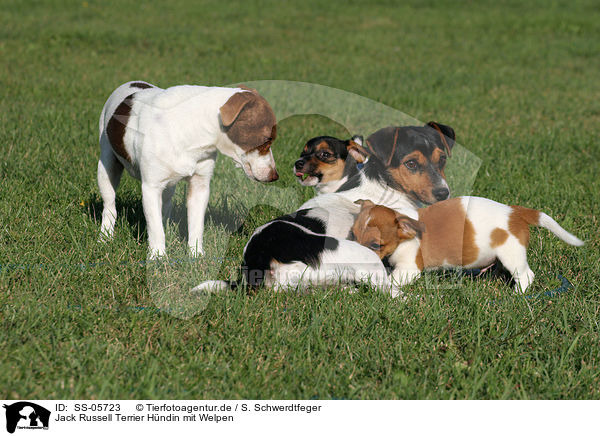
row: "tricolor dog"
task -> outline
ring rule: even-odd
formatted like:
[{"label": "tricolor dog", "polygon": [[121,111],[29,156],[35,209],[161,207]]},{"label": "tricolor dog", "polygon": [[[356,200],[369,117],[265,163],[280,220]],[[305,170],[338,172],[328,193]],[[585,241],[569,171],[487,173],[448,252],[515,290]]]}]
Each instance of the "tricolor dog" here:
[{"label": "tricolor dog", "polygon": [[365,165],[366,156],[356,149],[363,146],[363,137],[356,135],[350,139],[344,140],[329,136],[321,136],[310,139],[306,144],[299,158],[294,165],[294,173],[300,183],[304,186],[313,186],[318,194],[334,192],[351,178],[357,175],[359,166]]},{"label": "tricolor dog", "polygon": [[486,266],[498,259],[513,277],[516,290],[525,291],[534,279],[534,274],[528,265],[526,252],[530,234],[529,225],[545,227],[566,243],[577,246],[584,244],[581,240],[564,230],[554,219],[540,211],[519,206],[509,206],[481,197],[457,197],[418,210],[418,221],[398,212],[367,200],[360,201],[361,210],[351,230],[356,241],[370,248],[381,258],[389,257],[389,263],[394,268],[391,278],[401,286],[410,283],[418,277],[422,271],[450,267],[478,268]]},{"label": "tricolor dog", "polygon": [[[368,254],[369,249],[347,239],[361,207],[353,202],[364,197],[383,203],[417,217],[416,207],[446,199],[449,193],[444,173],[445,164],[454,143],[454,132],[450,127],[432,122],[422,127],[390,127],[377,131],[367,139],[365,148],[354,139],[346,144],[348,152],[356,162],[364,162],[364,167],[343,183],[335,192],[319,195],[305,203],[295,213],[278,218],[260,227],[254,232],[244,250],[243,274],[249,286],[259,286],[264,284],[286,286],[294,283],[286,279],[291,270],[303,280],[312,277],[330,277],[329,270],[340,272],[342,264],[347,269],[342,278],[349,280],[353,277],[367,282],[370,274],[376,276],[385,270],[382,262]],[[371,282],[376,287],[388,289],[390,283],[378,279]],[[329,143],[317,139],[314,149],[326,149]],[[225,282],[205,282],[211,286],[225,287]],[[392,295],[398,295],[397,289],[391,288]],[[355,273],[353,268],[360,268],[360,273]]]},{"label": "tricolor dog", "polygon": [[189,182],[187,197],[188,219],[188,243],[192,254],[203,254],[202,245],[205,211],[208,203],[210,183],[218,151],[230,158],[243,169],[248,177],[257,181],[270,182],[278,179],[270,145],[276,137],[276,121],[274,113],[267,101],[255,91],[244,87],[233,88],[194,86],[185,85],[162,89],[145,82],[138,81],[123,84],[114,91],[105,103],[99,121],[101,155],[98,165],[98,183],[103,202],[101,233],[104,238],[112,238],[116,218],[115,195],[124,167],[134,177],[141,180],[143,210],[146,218],[150,257],[165,255],[165,237],[161,215],[168,215],[176,183],[183,178]]}]

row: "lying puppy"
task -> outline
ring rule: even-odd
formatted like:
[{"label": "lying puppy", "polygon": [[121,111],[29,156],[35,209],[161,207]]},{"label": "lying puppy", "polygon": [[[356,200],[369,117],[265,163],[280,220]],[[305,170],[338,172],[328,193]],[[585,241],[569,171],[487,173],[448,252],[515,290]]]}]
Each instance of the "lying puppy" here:
[{"label": "lying puppy", "polygon": [[[353,241],[323,235],[323,228],[316,219],[312,219],[300,211],[296,216],[281,217],[258,228],[244,249],[244,262],[241,269],[246,282],[251,288],[263,285],[278,288],[303,288],[309,285],[329,285],[343,283],[369,283],[383,291],[388,290],[387,272],[377,255],[373,252],[367,253],[361,245]],[[264,239],[259,236],[263,233],[279,236],[272,240],[267,251],[263,245]],[[300,226],[299,221],[305,224]]]},{"label": "lying puppy", "polygon": [[389,261],[393,268],[392,277],[400,286],[410,283],[417,278],[423,270],[451,267],[477,268],[487,266],[497,258],[511,274],[516,283],[515,288],[524,292],[535,277],[527,262],[526,250],[529,240],[529,225],[545,227],[568,244],[582,246],[583,242],[565,230],[554,220],[543,212],[519,206],[509,206],[479,197],[459,197],[436,203],[426,208],[418,210],[419,220],[417,221],[384,206],[376,205],[368,200],[358,200],[361,210],[352,228],[352,232],[356,241],[370,248],[382,259],[389,256]]},{"label": "lying puppy", "polygon": [[98,183],[103,202],[101,233],[104,239],[112,237],[117,213],[115,205],[116,192],[124,167],[134,177],[141,180],[143,207],[147,225],[150,257],[165,255],[165,238],[161,215],[168,215],[176,184],[182,178],[190,183],[187,196],[188,218],[188,243],[192,254],[201,254],[205,213],[208,202],[210,183],[218,151],[227,156],[243,169],[248,177],[258,181],[269,182],[279,179],[271,151],[271,145],[276,136],[276,119],[273,111],[265,99],[255,91],[244,87],[228,88],[183,85],[162,89],[148,83],[139,81],[125,83],[116,89],[107,100],[101,113],[99,126],[101,154],[98,166]]},{"label": "lying puppy", "polygon": [[364,145],[362,136],[355,135],[350,140],[341,140],[337,138],[328,136],[321,136],[310,139],[306,144],[299,158],[294,165],[294,172],[300,184],[304,186],[314,186],[318,195],[335,191],[358,173],[358,165],[364,164],[366,157],[358,151],[356,147]]},{"label": "lying puppy", "polygon": [[[243,283],[252,289],[262,286],[272,287],[278,290],[293,289],[303,289],[310,285],[332,285],[352,283],[367,283],[381,291],[390,293],[393,298],[399,295],[398,288],[389,283],[387,271],[377,255],[356,242],[325,235],[325,221],[317,216],[324,211],[314,210],[301,210],[289,215],[280,217],[256,229],[252,236],[244,248],[241,270]],[[192,291],[227,289],[237,287],[238,283],[231,281],[208,280],[195,287]]]}]

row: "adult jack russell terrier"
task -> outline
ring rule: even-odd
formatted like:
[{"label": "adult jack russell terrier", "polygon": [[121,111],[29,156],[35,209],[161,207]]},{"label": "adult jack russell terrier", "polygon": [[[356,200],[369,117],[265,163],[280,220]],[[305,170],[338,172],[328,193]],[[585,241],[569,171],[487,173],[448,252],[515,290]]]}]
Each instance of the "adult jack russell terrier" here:
[{"label": "adult jack russell terrier", "polygon": [[98,165],[98,183],[103,202],[101,233],[104,238],[112,238],[116,217],[115,194],[124,168],[142,183],[142,202],[147,225],[150,257],[165,255],[165,237],[161,215],[168,216],[177,181],[184,179],[189,183],[187,197],[188,219],[188,244],[193,255],[203,254],[202,244],[205,212],[208,204],[210,183],[218,151],[227,156],[243,169],[248,177],[257,181],[270,182],[278,179],[270,145],[276,137],[276,119],[273,111],[265,99],[254,90],[242,87],[234,88],[194,86],[185,85],[162,89],[145,82],[137,81],[123,84],[114,91],[105,103],[99,121],[101,155]]},{"label": "adult jack russell terrier", "polygon": [[368,200],[358,200],[361,210],[352,229],[356,241],[372,249],[381,258],[389,257],[389,263],[393,266],[392,278],[400,285],[408,284],[417,278],[424,269],[437,269],[447,267],[479,268],[488,265],[497,258],[514,278],[516,291],[525,291],[534,279],[534,274],[528,265],[526,252],[530,234],[529,225],[545,227],[566,243],[580,247],[583,242],[562,228],[554,219],[540,211],[519,206],[509,206],[479,197],[457,197],[418,210],[419,220],[417,221],[384,206],[377,205]]}]

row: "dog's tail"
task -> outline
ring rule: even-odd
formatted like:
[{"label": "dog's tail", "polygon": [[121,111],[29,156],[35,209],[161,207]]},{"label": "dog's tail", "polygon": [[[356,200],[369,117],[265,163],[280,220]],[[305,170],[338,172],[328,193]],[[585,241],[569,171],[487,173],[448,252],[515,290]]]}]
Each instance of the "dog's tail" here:
[{"label": "dog's tail", "polygon": [[552,218],[548,215],[540,211],[539,221],[538,225],[547,229],[553,233],[559,238],[565,242],[571,245],[578,246],[583,246],[584,242],[572,234],[568,232],[563,228]]},{"label": "dog's tail", "polygon": [[519,217],[529,224],[546,228],[559,238],[570,245],[579,246],[583,246],[584,242],[572,234],[568,232],[563,228],[550,216],[540,211],[519,206],[513,206],[514,211],[518,214]]},{"label": "dog's tail", "polygon": [[235,281],[213,280],[208,280],[203,282],[191,289],[191,292],[202,292],[207,291],[211,292],[229,290],[234,290],[238,287],[238,283]]}]

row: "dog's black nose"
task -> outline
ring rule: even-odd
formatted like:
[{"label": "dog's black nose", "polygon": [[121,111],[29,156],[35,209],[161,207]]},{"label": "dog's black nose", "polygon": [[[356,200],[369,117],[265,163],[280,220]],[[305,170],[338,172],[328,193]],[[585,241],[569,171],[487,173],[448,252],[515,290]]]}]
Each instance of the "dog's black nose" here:
[{"label": "dog's black nose", "polygon": [[447,188],[437,188],[432,191],[433,194],[435,198],[439,201],[441,201],[447,199],[449,195],[449,189]]},{"label": "dog's black nose", "polygon": [[304,160],[303,159],[299,159],[295,162],[294,167],[295,165],[295,169],[299,170],[302,169],[302,168],[304,164]]}]

